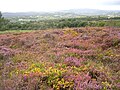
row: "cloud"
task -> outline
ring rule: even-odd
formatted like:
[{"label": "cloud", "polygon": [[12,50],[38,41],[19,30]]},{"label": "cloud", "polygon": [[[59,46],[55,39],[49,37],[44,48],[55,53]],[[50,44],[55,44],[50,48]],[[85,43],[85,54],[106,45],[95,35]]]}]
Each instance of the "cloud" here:
[{"label": "cloud", "polygon": [[102,10],[107,9],[111,10],[116,9],[114,10],[119,9],[120,11],[120,0],[0,0],[0,11],[7,12],[19,12],[34,11],[57,11],[61,10],[76,9],[83,8],[98,9],[104,9]]},{"label": "cloud", "polygon": [[107,0],[101,3],[104,5],[120,5],[120,0]]}]

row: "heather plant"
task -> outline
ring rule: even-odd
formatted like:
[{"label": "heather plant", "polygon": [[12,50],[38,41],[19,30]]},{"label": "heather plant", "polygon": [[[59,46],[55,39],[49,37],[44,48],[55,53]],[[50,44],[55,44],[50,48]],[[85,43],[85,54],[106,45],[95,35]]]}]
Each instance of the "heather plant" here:
[{"label": "heather plant", "polygon": [[86,59],[82,58],[78,59],[79,58],[72,57],[68,57],[64,60],[67,65],[74,66],[80,66],[81,65],[81,61],[82,62]]},{"label": "heather plant", "polygon": [[1,54],[5,55],[3,56],[8,56],[12,55],[12,50],[6,47],[0,47]]},{"label": "heather plant", "polygon": [[[93,56],[95,54],[94,50],[85,50],[73,49],[72,48],[67,51],[73,54],[72,56],[75,56],[73,55],[81,57],[86,58],[89,56]],[[70,55],[71,55],[71,54],[70,53]]]},{"label": "heather plant", "polygon": [[76,66],[80,66],[80,62],[79,59],[73,57],[69,57],[65,59],[65,63],[71,66],[75,65]]},{"label": "heather plant", "polygon": [[82,74],[73,75],[65,76],[65,78],[74,82],[74,84],[73,89],[78,90],[90,90],[88,89],[92,90],[91,89],[97,90],[101,90],[102,89],[102,85],[101,85],[96,81],[92,79],[91,78],[89,75],[90,74],[80,73]]},{"label": "heather plant", "polygon": [[74,85],[74,89],[76,90],[80,90],[87,89],[87,85],[90,80],[90,77],[87,75],[77,75],[75,76]]}]

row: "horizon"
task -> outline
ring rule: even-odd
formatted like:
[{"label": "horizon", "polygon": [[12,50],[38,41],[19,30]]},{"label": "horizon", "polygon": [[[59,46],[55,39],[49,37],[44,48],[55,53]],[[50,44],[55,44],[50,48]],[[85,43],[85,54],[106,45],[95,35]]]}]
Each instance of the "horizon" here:
[{"label": "horizon", "polygon": [[93,0],[88,1],[86,0],[70,0],[72,1],[65,0],[67,1],[63,0],[46,0],[42,1],[38,0],[16,0],[18,1],[14,0],[3,0],[5,1],[0,0],[1,4],[0,2],[0,11],[3,12],[19,13],[20,12],[54,12],[66,10],[77,9],[91,9],[106,10],[120,10],[120,1],[118,0],[97,0],[99,1]]},{"label": "horizon", "polygon": [[77,9],[74,8],[72,9],[68,9],[55,11],[27,11],[15,12],[1,12],[4,13],[53,13],[65,11],[74,10],[80,10],[84,9],[89,10],[96,10],[109,11],[120,11],[120,10],[114,9],[116,10],[108,10],[96,9],[84,8],[77,8],[79,9],[75,8]]}]

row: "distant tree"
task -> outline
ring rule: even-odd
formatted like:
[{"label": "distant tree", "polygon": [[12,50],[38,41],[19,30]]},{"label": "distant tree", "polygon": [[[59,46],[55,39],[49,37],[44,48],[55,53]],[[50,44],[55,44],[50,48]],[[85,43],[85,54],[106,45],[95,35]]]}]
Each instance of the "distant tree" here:
[{"label": "distant tree", "polygon": [[2,14],[0,10],[0,18],[2,18]]},{"label": "distant tree", "polygon": [[3,17],[2,18],[2,14],[0,10],[0,31],[6,30],[10,29],[8,28],[9,24],[9,20],[8,20]]}]

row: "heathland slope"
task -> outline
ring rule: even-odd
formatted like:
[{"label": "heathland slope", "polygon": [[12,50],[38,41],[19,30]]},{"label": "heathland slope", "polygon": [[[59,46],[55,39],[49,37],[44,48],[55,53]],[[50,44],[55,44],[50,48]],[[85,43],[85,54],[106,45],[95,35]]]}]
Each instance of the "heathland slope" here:
[{"label": "heathland slope", "polygon": [[105,27],[101,28],[95,27],[88,27],[84,28],[68,28],[60,30],[47,30],[19,33],[12,33],[0,34],[0,90],[118,90],[120,87],[120,64],[119,66],[120,60],[120,28],[115,28]]}]

